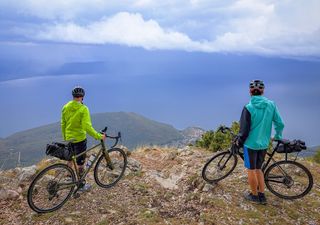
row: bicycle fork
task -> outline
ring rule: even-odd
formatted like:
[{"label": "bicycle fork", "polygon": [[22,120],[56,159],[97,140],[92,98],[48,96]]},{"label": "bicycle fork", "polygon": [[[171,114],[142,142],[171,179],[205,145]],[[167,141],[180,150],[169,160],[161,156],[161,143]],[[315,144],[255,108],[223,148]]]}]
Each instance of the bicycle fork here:
[{"label": "bicycle fork", "polygon": [[105,144],[102,140],[101,144],[102,144],[103,151],[102,149],[103,153],[103,154],[105,158],[107,163],[107,167],[111,170],[115,169],[114,168],[114,166],[107,150],[106,149]]}]

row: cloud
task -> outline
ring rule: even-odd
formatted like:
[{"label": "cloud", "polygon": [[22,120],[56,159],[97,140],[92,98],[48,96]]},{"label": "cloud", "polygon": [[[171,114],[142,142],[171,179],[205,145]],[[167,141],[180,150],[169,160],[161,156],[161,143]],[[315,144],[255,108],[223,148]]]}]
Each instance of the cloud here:
[{"label": "cloud", "polygon": [[91,44],[105,44],[109,43],[143,47],[147,49],[173,49],[196,50],[205,50],[206,46],[198,42],[192,40],[185,34],[161,28],[157,22],[153,20],[144,20],[140,14],[132,14],[125,12],[121,12],[111,17],[103,18],[99,21],[85,26],[81,26],[74,23],[57,24],[57,25],[47,27],[36,35],[35,38],[41,40],[48,40],[69,42]]},{"label": "cloud", "polygon": [[272,0],[229,0],[225,1],[207,0],[173,1],[137,0],[111,1],[94,0],[90,1],[82,0],[58,0],[54,1],[34,0],[28,0],[21,2],[17,0],[0,2],[0,8],[9,12],[41,18],[41,22],[34,24],[27,29],[24,24],[15,26],[10,32],[18,32],[29,39],[90,44],[105,44],[109,43],[142,47],[148,49],[177,49],[191,51],[246,53],[297,57],[311,56],[320,57],[320,52],[320,1],[316,0],[297,1],[291,0],[280,1]]}]

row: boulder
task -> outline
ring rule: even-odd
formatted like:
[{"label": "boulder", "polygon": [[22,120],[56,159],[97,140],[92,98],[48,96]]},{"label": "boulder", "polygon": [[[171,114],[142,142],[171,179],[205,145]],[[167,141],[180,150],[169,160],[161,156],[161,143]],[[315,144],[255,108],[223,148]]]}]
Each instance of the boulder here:
[{"label": "boulder", "polygon": [[119,145],[121,146],[116,146],[119,148],[123,150],[127,156],[130,156],[131,155],[131,151],[125,146],[123,145]]},{"label": "boulder", "polygon": [[1,189],[0,190],[0,200],[15,200],[19,198],[19,194],[18,192],[13,190],[8,190],[3,188]]},{"label": "boulder", "polygon": [[128,169],[133,172],[137,172],[141,171],[142,167],[141,163],[139,161],[132,158],[128,158],[128,160],[127,169]]},{"label": "boulder", "polygon": [[26,181],[30,181],[33,176],[35,175],[37,168],[35,165],[31,165],[33,166],[25,167],[21,168],[21,172],[18,175],[19,184],[20,183]]}]

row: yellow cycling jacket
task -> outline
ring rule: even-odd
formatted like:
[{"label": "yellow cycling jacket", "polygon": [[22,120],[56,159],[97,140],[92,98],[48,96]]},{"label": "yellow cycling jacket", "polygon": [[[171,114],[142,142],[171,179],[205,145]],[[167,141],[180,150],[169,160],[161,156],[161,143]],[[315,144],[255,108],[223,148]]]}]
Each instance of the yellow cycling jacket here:
[{"label": "yellow cycling jacket", "polygon": [[98,133],[92,126],[90,115],[88,107],[78,101],[72,100],[63,106],[61,117],[61,127],[63,139],[67,141],[71,141],[75,143],[80,142],[86,139],[86,133],[87,133],[94,138],[98,140],[102,140],[102,134]]}]

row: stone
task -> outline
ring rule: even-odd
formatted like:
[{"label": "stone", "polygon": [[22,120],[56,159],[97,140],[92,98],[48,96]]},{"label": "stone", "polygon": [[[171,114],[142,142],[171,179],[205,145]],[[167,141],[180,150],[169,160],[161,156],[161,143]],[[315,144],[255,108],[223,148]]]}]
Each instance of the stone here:
[{"label": "stone", "polygon": [[142,167],[141,163],[139,161],[132,158],[128,158],[128,161],[127,168],[133,172],[137,172],[141,171]]},{"label": "stone", "polygon": [[177,154],[176,152],[170,152],[165,156],[164,160],[174,160],[176,158]]},{"label": "stone", "polygon": [[17,191],[11,190],[7,190],[3,188],[1,189],[0,190],[0,200],[14,200],[18,199],[20,195],[19,194]]},{"label": "stone", "polygon": [[131,155],[131,151],[125,146],[124,145],[121,145],[117,147],[121,149],[124,151],[127,156],[130,156]]},{"label": "stone", "polygon": [[213,188],[213,186],[209,184],[205,184],[202,190],[204,192],[208,192],[212,190]]},{"label": "stone", "polygon": [[154,171],[155,172],[149,173],[150,177],[154,178],[161,186],[167,189],[175,190],[178,189],[178,184],[177,186],[178,181],[179,181],[184,177],[185,173],[175,174],[169,174],[171,175],[167,178],[163,178],[162,174],[158,172]]},{"label": "stone", "polygon": [[22,168],[20,174],[18,174],[18,177],[19,183],[26,181],[28,181],[35,175],[36,171],[36,169],[37,169],[35,165],[31,166]]},{"label": "stone", "polygon": [[69,223],[67,224],[72,223],[74,222],[72,218],[68,217],[65,218],[65,223]]}]

